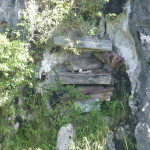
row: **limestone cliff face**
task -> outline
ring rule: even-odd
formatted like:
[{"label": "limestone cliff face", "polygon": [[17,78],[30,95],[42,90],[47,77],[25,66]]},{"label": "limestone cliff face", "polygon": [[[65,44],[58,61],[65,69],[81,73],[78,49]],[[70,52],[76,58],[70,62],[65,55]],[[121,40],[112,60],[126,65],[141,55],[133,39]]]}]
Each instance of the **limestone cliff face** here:
[{"label": "limestone cliff face", "polygon": [[140,88],[138,92],[138,108],[139,108],[137,113],[138,123],[135,129],[135,136],[137,140],[138,149],[141,150],[149,150],[150,148],[150,99],[150,75],[149,77],[150,71],[149,59],[150,57],[150,46],[149,42],[150,30],[150,16],[149,18],[150,10],[150,2],[146,0],[142,1],[138,0],[136,1],[132,1],[131,4],[130,23],[129,25],[131,34],[134,39],[138,56],[142,66],[142,69],[140,74],[139,79]]},{"label": "limestone cliff face", "polygon": [[8,23],[8,25],[12,26],[10,27],[15,27],[19,20],[19,18],[23,9],[25,8],[25,5],[26,1],[22,0],[0,0],[0,31],[3,31],[3,27],[4,23]]},{"label": "limestone cliff face", "polygon": [[[133,103],[130,103],[133,110],[138,120],[137,124],[134,131],[137,142],[137,148],[140,150],[150,150],[150,15],[149,17],[150,11],[150,2],[147,0],[132,0],[125,3],[123,8],[119,9],[118,16],[112,21],[106,22],[107,28],[108,29],[104,29],[104,21],[101,21],[101,29],[106,31],[112,41],[116,51],[124,58],[127,71],[129,77],[131,82],[132,90],[132,94],[137,93],[137,97]],[[5,22],[7,22],[11,27],[15,27],[18,22],[19,22],[19,18],[23,9],[27,6],[27,0],[0,0],[0,32],[3,32]],[[64,62],[66,55],[62,56],[58,55],[53,56],[46,51],[43,55],[43,59],[39,68],[39,77],[41,77],[42,72],[49,73],[53,67],[60,63]],[[52,65],[47,65],[47,61],[48,62],[52,61],[51,56],[54,60]],[[59,58],[59,60],[56,59]]]}]

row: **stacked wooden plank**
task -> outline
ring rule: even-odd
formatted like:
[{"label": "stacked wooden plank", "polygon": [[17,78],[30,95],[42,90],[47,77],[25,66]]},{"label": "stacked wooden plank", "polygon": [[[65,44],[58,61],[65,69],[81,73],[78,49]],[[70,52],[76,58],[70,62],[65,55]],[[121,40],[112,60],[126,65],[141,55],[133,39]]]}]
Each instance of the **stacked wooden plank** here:
[{"label": "stacked wooden plank", "polygon": [[[112,87],[114,82],[113,79],[112,73],[105,70],[103,70],[104,63],[97,58],[88,54],[86,57],[86,55],[77,57],[70,57],[65,63],[67,67],[68,71],[66,72],[61,72],[59,73],[59,77],[63,84],[68,84],[77,85],[82,89],[82,93],[91,97],[85,102],[83,103],[90,102],[89,106],[92,102],[96,102],[97,100],[106,101],[110,100],[111,97],[114,89]],[[98,53],[101,52],[111,52],[112,50],[112,42],[109,40],[99,39],[91,37],[76,38],[70,37],[60,36],[54,38],[54,44],[62,46],[65,46],[77,48],[83,52],[83,51],[87,53],[95,51]],[[80,100],[76,100],[76,104],[77,102],[82,108],[83,102]],[[64,99],[68,99],[66,98],[64,94]]]},{"label": "stacked wooden plank", "polygon": [[105,88],[101,86],[82,86],[80,87],[82,90],[82,94],[89,95],[90,97],[90,99],[98,99],[102,101],[109,101],[111,96],[112,96],[112,93],[114,89],[113,87],[109,87]]},{"label": "stacked wooden plank", "polygon": [[108,52],[112,51],[112,42],[108,39],[109,40],[100,39],[92,37],[87,36],[89,37],[77,38],[71,37],[61,36],[57,36],[59,37],[54,37],[54,44],[56,45],[65,46],[72,47],[87,51],[91,51],[106,52],[106,51]]},{"label": "stacked wooden plank", "polygon": [[[100,103],[98,102],[103,101],[109,101],[113,93],[114,88],[110,87],[105,88],[101,86],[79,86],[81,89],[81,93],[89,96],[89,98],[85,100],[81,99],[78,99],[73,102],[80,107],[83,113],[84,112],[88,112],[92,110],[96,110],[100,108]],[[67,96],[67,94],[64,94],[63,98],[61,99],[61,103],[63,103],[69,100]]]},{"label": "stacked wooden plank", "polygon": [[[61,72],[59,73],[59,77],[63,84],[78,85],[82,90],[82,94],[89,95],[91,100],[89,101],[98,99],[102,101],[106,101],[110,100],[111,94],[112,96],[113,89],[112,87],[114,82],[113,77],[111,72],[105,71],[102,69],[103,65],[102,64],[98,59],[91,56],[89,57],[81,57],[81,56],[78,58],[74,58],[68,59],[68,61],[66,63],[68,70],[67,72]],[[66,98],[65,95],[64,98]],[[104,87],[105,84],[105,89]]]},{"label": "stacked wooden plank", "polygon": [[[85,95],[88,95],[89,97],[89,99],[99,99],[101,101],[109,101],[111,96],[112,96],[112,93],[114,89],[113,87],[109,87],[105,88],[101,86],[79,86],[77,87],[81,89],[81,93]],[[66,102],[68,98],[67,95],[67,94],[68,93],[64,94],[62,99],[61,102]],[[77,102],[79,100],[78,98]]]},{"label": "stacked wooden plank", "polygon": [[110,72],[108,72],[100,70],[91,70],[91,72],[90,73],[86,71],[83,71],[83,73],[77,72],[61,72],[59,75],[59,77],[63,84],[70,84],[87,85],[93,85],[97,84],[102,85],[112,85],[113,83],[113,78]]},{"label": "stacked wooden plank", "polygon": [[73,58],[67,61],[66,62],[67,67],[69,71],[77,71],[82,68],[82,70],[98,69],[99,69],[103,67],[103,65],[97,58],[93,57],[84,57],[82,58]]}]

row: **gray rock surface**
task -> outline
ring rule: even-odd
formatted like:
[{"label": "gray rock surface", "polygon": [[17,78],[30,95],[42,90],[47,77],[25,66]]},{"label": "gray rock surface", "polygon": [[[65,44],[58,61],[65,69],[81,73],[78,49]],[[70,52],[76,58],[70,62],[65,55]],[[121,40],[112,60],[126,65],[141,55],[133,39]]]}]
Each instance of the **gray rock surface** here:
[{"label": "gray rock surface", "polygon": [[121,140],[119,141],[123,140],[124,132],[124,128],[123,127],[119,127],[117,131],[116,136],[117,140]]},{"label": "gray rock surface", "polygon": [[[16,25],[19,21],[19,17],[21,13],[21,12],[25,7],[26,0],[25,1],[23,0],[0,0],[0,25],[3,22],[7,22],[8,25],[12,27],[15,27]],[[3,25],[0,26],[0,31],[3,31]]]},{"label": "gray rock surface", "polygon": [[135,45],[135,42],[130,32],[129,31],[129,24],[128,26],[129,20],[129,15],[131,12],[131,7],[129,2],[124,6],[124,10],[123,13],[122,13],[116,17],[116,19],[112,21],[108,21],[107,24],[107,32],[109,33],[110,37],[114,42],[114,50],[117,51],[118,54],[123,57],[125,65],[126,65],[127,72],[131,82],[132,90],[132,94],[138,90],[138,77],[141,70],[141,67],[139,59],[137,53]]},{"label": "gray rock surface", "polygon": [[76,101],[75,100],[75,104],[80,107],[81,111],[84,112],[88,112],[92,110],[96,110],[95,111],[100,109],[100,106],[99,99],[88,99],[90,100]]},{"label": "gray rock surface", "polygon": [[108,135],[108,139],[106,143],[107,145],[108,150],[117,150],[115,148],[115,144],[113,140],[114,140],[114,136],[112,131],[110,131]]},{"label": "gray rock surface", "polygon": [[[137,150],[150,150],[150,75],[149,77],[150,71],[150,37],[150,0],[128,0],[128,3],[124,7],[124,11],[116,17],[116,19],[112,21],[107,21],[107,33],[109,34],[110,38],[113,42],[113,44],[116,48],[117,52],[124,58],[127,71],[131,81],[132,85],[132,93],[137,92],[138,97],[137,97],[139,105],[138,111],[136,115],[138,119],[138,122],[135,128],[135,135],[137,142]],[[7,22],[11,27],[15,27],[19,20],[22,10],[26,7],[28,0],[0,0],[0,32],[2,32],[4,28],[3,27],[3,23]],[[50,55],[46,50],[43,55],[43,60],[41,61],[41,65],[38,70],[39,74],[37,75],[40,79],[43,72],[48,74],[47,79],[48,83],[51,79],[51,72],[53,68],[62,63],[66,60],[66,54],[58,55],[56,54]],[[63,150],[62,146],[64,146],[64,150],[67,148],[71,140],[69,136],[72,138],[75,132],[71,124],[69,124],[65,127],[63,127],[59,130],[57,141],[57,146],[59,150]],[[103,32],[104,30],[103,25],[106,21],[101,21],[101,28]],[[30,6],[29,8],[32,13],[34,7]],[[30,18],[34,21],[31,14],[30,12]],[[63,145],[66,141],[67,145]]]},{"label": "gray rock surface", "polygon": [[70,124],[68,124],[65,126],[61,127],[57,135],[57,150],[69,150],[76,137],[76,133],[74,128],[72,124],[68,123]]},{"label": "gray rock surface", "polygon": [[147,14],[150,14],[150,1],[144,0],[137,0],[135,1],[131,1],[131,9],[129,27],[130,25],[130,32],[131,32],[135,42],[138,55],[139,58],[142,66],[142,69],[139,78],[140,83],[139,81],[140,88],[138,92],[138,96],[139,102],[138,100],[139,106],[137,114],[138,122],[136,126],[135,132],[135,136],[137,141],[137,149],[140,150],[150,150],[150,75],[149,77],[150,71],[150,67],[149,63],[150,59],[149,38],[150,34],[150,16]]}]

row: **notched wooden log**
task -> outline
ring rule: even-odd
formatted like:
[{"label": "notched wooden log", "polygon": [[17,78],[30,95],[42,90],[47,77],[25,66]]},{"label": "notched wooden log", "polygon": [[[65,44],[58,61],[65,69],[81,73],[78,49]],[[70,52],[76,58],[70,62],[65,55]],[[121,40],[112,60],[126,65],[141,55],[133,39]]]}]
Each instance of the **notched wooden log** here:
[{"label": "notched wooden log", "polygon": [[72,47],[80,49],[84,51],[92,51],[105,52],[112,51],[112,42],[109,40],[99,39],[91,37],[76,38],[61,36],[57,36],[59,37],[54,37],[54,44],[56,45],[65,46]]},{"label": "notched wooden log", "polygon": [[113,84],[113,78],[111,74],[111,72],[108,72],[100,70],[92,70],[92,73],[79,73],[63,72],[59,73],[59,77],[63,84],[76,84],[80,85],[95,84],[108,85]]},{"label": "notched wooden log", "polygon": [[120,56],[117,54],[110,52],[111,53],[107,52],[106,53],[100,54],[101,53],[96,53],[94,54],[95,56],[96,57],[102,61],[110,66],[111,68],[116,69],[120,67],[123,63],[124,59]]}]

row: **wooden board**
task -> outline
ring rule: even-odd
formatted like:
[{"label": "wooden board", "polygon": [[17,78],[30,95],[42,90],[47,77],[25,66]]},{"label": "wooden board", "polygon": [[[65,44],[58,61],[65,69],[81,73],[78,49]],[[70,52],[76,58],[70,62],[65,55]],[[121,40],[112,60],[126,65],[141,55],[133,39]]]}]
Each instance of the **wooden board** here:
[{"label": "wooden board", "polygon": [[102,71],[100,70],[96,70],[94,73],[94,71],[91,73],[75,73],[67,72],[63,72],[59,74],[59,77],[63,84],[82,84],[80,85],[84,84],[82,85],[86,84],[84,85],[89,84],[93,84],[91,85],[95,84],[108,85],[113,84],[113,78],[111,74],[112,73]]},{"label": "wooden board", "polygon": [[101,52],[112,51],[112,42],[109,40],[98,39],[91,37],[76,38],[68,37],[70,38],[63,36],[57,36],[59,37],[54,37],[54,44],[56,45],[65,46],[77,48],[86,50],[86,48],[88,52],[88,49],[95,51]]},{"label": "wooden board", "polygon": [[82,92],[80,93],[87,95],[95,94],[100,93],[109,92],[110,91],[111,92],[115,89],[113,87],[109,87],[105,88],[101,86],[79,86],[80,89],[81,87]]},{"label": "wooden board", "polygon": [[90,58],[91,57],[87,58],[77,58],[79,59],[75,58],[77,59],[72,59],[65,62],[67,65],[68,70],[71,71],[78,71],[80,69],[86,70],[93,69],[101,69],[103,65],[98,59],[93,57],[94,58]]},{"label": "wooden board", "polygon": [[81,86],[80,89],[81,87],[82,91],[81,93],[87,95],[91,96],[90,97],[90,99],[98,99],[102,101],[109,101],[111,96],[112,96],[112,93],[114,89],[113,87],[109,87],[105,88],[101,86]]},{"label": "wooden board", "polygon": [[[92,99],[90,100],[99,99],[101,101],[109,101],[112,95],[114,88],[112,87],[108,87],[106,88],[98,86],[99,87],[91,86],[82,86],[80,87],[82,91],[81,92],[82,94],[87,95],[90,97],[89,100]],[[61,102],[66,102],[67,100],[67,93],[66,93],[64,94],[63,95],[63,99],[62,97]],[[86,101],[85,99],[84,101]]]}]

